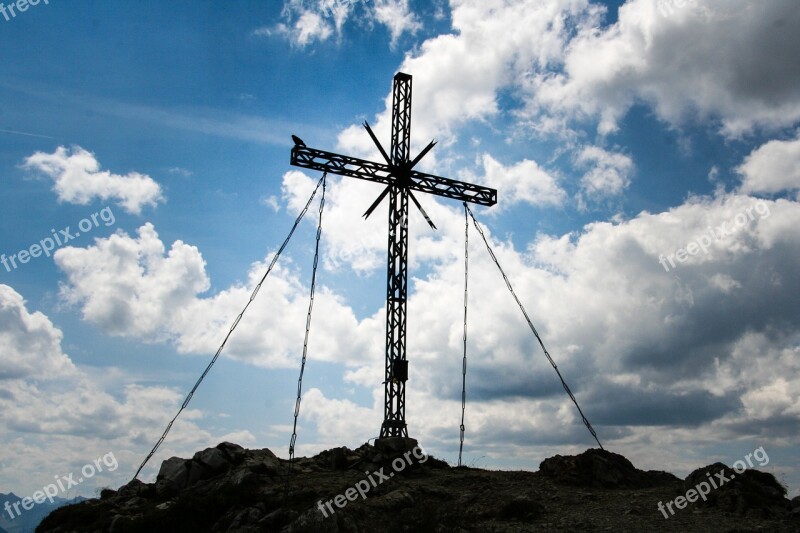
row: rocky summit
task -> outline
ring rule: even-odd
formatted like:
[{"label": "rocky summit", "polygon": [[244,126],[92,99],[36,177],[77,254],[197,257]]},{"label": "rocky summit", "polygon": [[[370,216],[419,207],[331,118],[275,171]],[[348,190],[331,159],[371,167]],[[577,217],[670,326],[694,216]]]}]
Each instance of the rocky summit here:
[{"label": "rocky summit", "polygon": [[740,474],[719,463],[695,470],[684,481],[666,472],[637,470],[624,456],[594,448],[575,456],[555,456],[542,461],[538,471],[494,471],[463,467],[452,467],[414,447],[378,442],[378,447],[366,444],[357,449],[335,448],[309,458],[297,458],[291,465],[267,449],[249,450],[227,442],[199,452],[190,459],[171,458],[163,462],[155,483],[149,484],[135,480],[115,490],[105,489],[98,498],[56,510],[39,525],[38,532],[100,531],[105,532],[263,532],[513,532],[536,531],[637,531],[738,532],[747,531],[800,532],[800,502],[786,499],[786,490],[771,475],[751,469]]}]

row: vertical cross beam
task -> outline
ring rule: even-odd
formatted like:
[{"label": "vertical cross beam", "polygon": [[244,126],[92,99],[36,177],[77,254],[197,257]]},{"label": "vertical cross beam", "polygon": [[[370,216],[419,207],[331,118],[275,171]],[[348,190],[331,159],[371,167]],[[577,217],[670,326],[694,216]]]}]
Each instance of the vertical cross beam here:
[{"label": "vertical cross beam", "polygon": [[394,78],[393,88],[391,144],[391,152],[392,164],[396,167],[403,167],[409,162],[410,142],[411,112],[412,78],[410,75],[401,72],[396,74]]},{"label": "vertical cross beam", "polygon": [[[386,304],[386,333],[384,419],[379,438],[394,437],[408,437],[405,415],[405,383],[408,377],[408,363],[406,357],[407,277],[408,227],[408,188],[399,184],[403,181],[398,175],[397,183],[390,186],[389,196],[387,293]],[[393,91],[391,141],[391,166],[407,173],[409,169],[412,79],[410,75],[399,73],[394,77]]]}]

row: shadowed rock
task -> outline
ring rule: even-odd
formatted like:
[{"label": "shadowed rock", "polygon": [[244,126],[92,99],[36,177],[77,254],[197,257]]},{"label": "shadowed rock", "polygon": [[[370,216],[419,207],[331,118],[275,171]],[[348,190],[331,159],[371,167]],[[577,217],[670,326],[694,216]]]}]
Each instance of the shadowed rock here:
[{"label": "shadowed rock", "polygon": [[697,505],[720,508],[718,509],[740,515],[750,514],[758,517],[779,516],[791,511],[792,504],[786,497],[786,490],[771,474],[749,469],[737,474],[734,470],[721,463],[717,463],[697,469],[688,475],[683,485],[687,491],[704,483],[704,492],[708,491],[707,497],[698,499]]},{"label": "shadowed rock", "polygon": [[671,474],[659,471],[642,471],[635,468],[631,462],[622,455],[598,449],[590,449],[585,452],[576,456],[564,456],[558,455],[544,460],[540,465],[540,472],[560,484],[582,487],[621,488],[642,488],[658,486],[674,482],[679,479]]},{"label": "shadowed rock", "polygon": [[727,492],[720,490],[712,503],[681,510],[665,521],[656,504],[673,500],[706,475],[702,468],[683,481],[668,473],[638,470],[622,455],[593,449],[575,456],[556,456],[542,461],[539,471],[489,471],[465,467],[451,468],[445,462],[428,456],[407,454],[407,447],[398,442],[378,448],[365,444],[354,450],[342,447],[324,451],[315,456],[296,458],[290,475],[287,462],[266,449],[247,450],[228,442],[196,453],[191,459],[173,458],[163,461],[155,483],[132,481],[116,490],[104,490],[101,498],[56,510],[42,522],[37,531],[59,533],[71,531],[148,532],[262,532],[310,533],[520,531],[721,531],[768,530],[775,533],[799,531],[798,501],[790,502],[772,476],[753,470]]}]

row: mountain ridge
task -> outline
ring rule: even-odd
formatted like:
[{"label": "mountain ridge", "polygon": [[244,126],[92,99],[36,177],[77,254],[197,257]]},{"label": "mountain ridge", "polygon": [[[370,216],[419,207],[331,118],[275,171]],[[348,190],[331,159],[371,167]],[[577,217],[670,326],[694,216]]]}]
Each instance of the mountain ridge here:
[{"label": "mountain ridge", "polygon": [[[786,499],[786,491],[771,474],[750,470],[739,475],[720,463],[697,469],[684,480],[666,472],[638,470],[624,456],[595,448],[573,456],[556,456],[543,460],[538,471],[495,471],[453,466],[423,453],[419,447],[391,440],[350,450],[344,447],[326,450],[314,456],[297,458],[291,465],[267,449],[249,450],[228,442],[197,452],[190,460],[174,457],[163,461],[155,484],[134,480],[116,490],[105,489],[98,498],[56,510],[42,522],[37,532],[94,531],[216,531],[239,532],[486,531],[501,532],[543,530],[701,531],[737,531],[767,528],[777,533],[800,530],[800,501]],[[691,501],[691,491],[720,472],[731,479]]]}]

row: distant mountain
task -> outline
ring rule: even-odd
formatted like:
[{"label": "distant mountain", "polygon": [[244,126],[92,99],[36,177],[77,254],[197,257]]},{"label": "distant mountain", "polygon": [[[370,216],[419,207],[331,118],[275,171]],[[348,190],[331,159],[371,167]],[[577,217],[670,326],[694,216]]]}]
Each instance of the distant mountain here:
[{"label": "distant mountain", "polygon": [[[310,458],[296,458],[292,466],[267,449],[249,450],[228,442],[196,453],[192,459],[171,458],[163,462],[155,484],[134,480],[117,490],[106,489],[99,498],[56,510],[41,523],[41,533],[72,531],[291,531],[297,533],[339,532],[470,531],[516,532],[521,531],[583,531],[712,532],[757,531],[797,533],[800,529],[800,508],[785,497],[785,489],[769,474],[750,469],[741,474],[719,463],[698,469],[683,480],[664,472],[639,470],[624,456],[595,448],[573,456],[556,455],[541,462],[538,471],[492,471],[466,467],[449,467],[445,462],[424,455],[412,439],[387,439],[352,450],[337,447]],[[710,479],[728,479],[711,487]]]},{"label": "distant mountain", "polygon": [[[20,506],[16,507],[21,511],[19,515],[13,510],[13,504],[23,499],[12,492],[8,494],[0,493],[0,533],[33,533],[42,520],[54,510],[61,507],[84,501],[87,498],[81,497],[70,499],[55,497],[52,504],[47,500],[41,504],[35,504],[31,509],[26,511]],[[6,501],[10,506],[10,513],[6,508]]]}]

